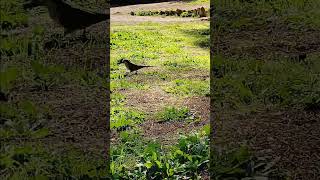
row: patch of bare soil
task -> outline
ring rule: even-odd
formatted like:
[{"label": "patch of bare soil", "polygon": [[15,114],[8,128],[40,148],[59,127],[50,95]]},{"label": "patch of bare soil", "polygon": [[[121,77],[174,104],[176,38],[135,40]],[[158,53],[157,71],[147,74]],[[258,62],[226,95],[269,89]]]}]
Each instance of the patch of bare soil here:
[{"label": "patch of bare soil", "polygon": [[198,117],[202,119],[203,120],[199,123],[202,125],[209,124],[210,114],[210,97],[194,97],[190,98],[185,98],[183,104],[184,105],[190,108],[191,112],[194,112],[197,118]]},{"label": "patch of bare soil", "polygon": [[[107,128],[108,126],[107,121],[109,114],[106,113],[107,105],[106,92],[103,90],[96,90],[89,88],[73,87],[77,89],[66,89],[69,91],[70,95],[64,91],[62,95],[55,94],[54,96],[51,96],[48,102],[52,102],[51,106],[56,116],[53,118],[59,119],[52,127],[54,136],[60,139],[66,143],[71,143],[84,150],[91,152],[102,153],[106,156],[106,151],[108,138],[107,134],[108,132]],[[53,101],[54,98],[57,101]]]},{"label": "patch of bare soil", "polygon": [[117,7],[112,7],[110,13],[111,23],[123,23],[127,24],[145,22],[162,22],[166,23],[173,22],[181,22],[200,21],[203,19],[208,19],[206,18],[191,18],[171,17],[149,16],[132,16],[131,17],[130,12],[142,11],[151,10],[149,11],[158,10],[171,10],[182,9],[189,10],[202,7],[207,8],[209,8],[209,3],[205,3],[201,5],[196,5],[190,4],[183,2],[178,2],[172,1],[174,2],[166,2],[147,4],[141,4],[125,6]]},{"label": "patch of bare soil", "polygon": [[28,98],[37,103],[40,107],[44,105],[49,108],[50,114],[50,119],[47,119],[45,126],[49,128],[50,134],[46,137],[40,140],[49,147],[62,152],[66,147],[66,144],[86,152],[90,152],[99,155],[107,156],[107,149],[108,145],[107,141],[108,137],[107,130],[108,125],[107,122],[108,115],[106,111],[108,107],[106,90],[102,89],[71,85],[67,86],[50,88],[48,91],[35,91],[29,88],[25,88],[24,92],[19,92],[15,97],[16,100]]},{"label": "patch of bare soil", "polygon": [[177,97],[167,93],[162,90],[161,87],[154,87],[150,90],[141,90],[127,91],[122,93],[126,96],[126,104],[128,107],[132,107],[147,113],[150,114],[156,113],[165,107],[170,105],[174,106],[180,103],[178,102],[182,100],[177,98]]},{"label": "patch of bare soil", "polygon": [[316,180],[320,175],[319,166],[320,168],[320,130],[320,113],[313,112],[298,111],[260,112],[256,114],[252,114],[248,116],[242,116],[236,115],[231,118],[220,114],[216,116],[221,117],[221,121],[214,122],[217,124],[217,142],[224,138],[224,143],[234,144],[246,142],[260,157],[270,156],[274,159],[278,159],[276,166],[280,172],[286,171],[284,172],[293,179],[305,179]]},{"label": "patch of bare soil", "polygon": [[209,80],[210,78],[209,70],[193,69],[192,68],[192,73],[182,74],[179,76],[181,77],[189,79],[205,80]]},{"label": "patch of bare soil", "polygon": [[[126,98],[127,106],[137,109],[149,114],[146,121],[140,125],[143,131],[143,136],[152,139],[156,139],[166,145],[176,143],[179,133],[186,134],[190,132],[195,131],[199,129],[204,125],[209,123],[209,113],[210,109],[209,98],[205,97],[195,97],[181,98],[169,94],[160,89],[155,88],[153,89],[140,91],[142,90],[129,91],[125,92]],[[190,122],[186,122],[180,121],[159,123],[154,119],[153,115],[168,106],[187,106],[190,110],[196,117],[200,118],[200,121]]]}]

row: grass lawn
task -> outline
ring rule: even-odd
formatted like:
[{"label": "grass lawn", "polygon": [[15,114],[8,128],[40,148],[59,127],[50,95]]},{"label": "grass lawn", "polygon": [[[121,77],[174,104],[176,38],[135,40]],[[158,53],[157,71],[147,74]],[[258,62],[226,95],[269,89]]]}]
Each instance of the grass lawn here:
[{"label": "grass lawn", "polygon": [[[320,176],[317,168],[319,163],[320,95],[320,25],[319,2],[315,0],[291,0],[243,2],[239,1],[214,1],[211,31],[208,21],[170,22],[117,23],[111,24],[110,39],[105,31],[107,25],[103,23],[90,27],[86,38],[80,37],[78,32],[66,37],[61,36],[63,30],[55,25],[49,17],[46,8],[39,8],[29,11],[22,10],[22,0],[1,1],[1,26],[0,53],[1,57],[0,88],[0,179],[108,179],[207,179],[210,171],[215,179],[258,177],[266,177],[282,179],[316,179]],[[122,58],[130,59],[133,63],[153,66],[139,70],[137,74],[126,75],[125,65],[116,63]],[[105,1],[95,1],[94,3],[84,2],[83,6],[99,11],[97,7],[106,7]],[[215,131],[210,134],[210,112],[214,117],[213,126]],[[110,117],[111,137],[107,135],[107,117]],[[110,62],[105,61],[109,55],[105,45],[110,42]],[[197,6],[209,0],[188,1]],[[109,84],[106,72],[109,62],[111,71]],[[110,157],[107,151],[109,138],[111,142]],[[108,89],[111,93],[110,107],[108,101]],[[212,60],[210,64],[210,47],[212,43]],[[210,110],[210,98],[214,103]],[[210,69],[213,76],[210,82]],[[110,108],[110,114],[105,113]],[[107,157],[111,159],[110,166]]]},{"label": "grass lawn", "polygon": [[280,0],[271,2],[259,1],[255,3],[246,3],[238,1],[231,2],[225,1],[213,2],[214,12],[212,31],[213,55],[213,74],[212,95],[214,106],[214,123],[217,129],[216,137],[212,138],[216,146],[237,146],[241,144],[246,144],[253,150],[258,157],[264,157],[273,163],[274,170],[270,175],[279,173],[290,179],[317,179],[319,172],[315,166],[320,159],[315,157],[317,153],[314,148],[320,142],[313,137],[319,136],[320,79],[319,72],[320,67],[319,40],[320,31],[319,16],[319,1],[290,0],[285,2]]},{"label": "grass lawn", "polygon": [[[209,140],[204,130],[209,128],[204,125],[209,123],[208,116],[204,116],[200,109],[192,107],[192,103],[186,104],[188,100],[203,99],[202,103],[208,103],[209,87],[209,22],[187,23],[173,23],[163,24],[147,22],[134,25],[111,25],[111,97],[112,101],[111,110],[111,128],[115,130],[113,134],[114,140],[111,146],[112,150],[112,168],[114,177],[141,178],[149,178],[153,177],[164,178],[177,178],[185,176],[194,178],[204,176],[208,177],[207,168]],[[119,65],[117,63],[120,58],[126,58],[137,64],[146,64],[154,67],[142,69],[136,74],[125,75],[127,70],[123,64]],[[196,146],[201,153],[196,155]],[[199,104],[199,106],[207,106],[210,104]],[[196,134],[186,133],[192,131]]]},{"label": "grass lawn", "polygon": [[0,91],[1,95],[0,104],[0,138],[1,142],[0,153],[0,179],[39,179],[74,178],[78,179],[85,178],[106,178],[108,173],[108,166],[106,146],[107,116],[104,109],[108,108],[106,90],[107,86],[105,69],[107,56],[105,25],[99,24],[91,28],[87,39],[80,39],[77,33],[67,37],[61,37],[63,30],[55,25],[48,15],[46,8],[38,8],[28,11],[23,10],[21,0],[1,1],[1,37],[0,48],[1,60]]}]

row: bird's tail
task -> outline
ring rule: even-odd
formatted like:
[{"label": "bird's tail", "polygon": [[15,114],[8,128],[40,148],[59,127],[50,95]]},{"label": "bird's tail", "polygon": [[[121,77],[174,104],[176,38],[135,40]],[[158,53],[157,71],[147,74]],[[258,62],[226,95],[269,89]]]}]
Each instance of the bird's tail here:
[{"label": "bird's tail", "polygon": [[84,17],[84,20],[83,21],[90,23],[88,24],[93,24],[98,23],[102,21],[106,21],[106,20],[110,19],[110,14],[93,13],[92,13],[91,16]]}]

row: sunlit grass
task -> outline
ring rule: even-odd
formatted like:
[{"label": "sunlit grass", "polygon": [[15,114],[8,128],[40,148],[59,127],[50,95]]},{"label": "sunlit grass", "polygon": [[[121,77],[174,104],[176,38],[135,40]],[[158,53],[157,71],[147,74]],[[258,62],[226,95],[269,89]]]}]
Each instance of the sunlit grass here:
[{"label": "sunlit grass", "polygon": [[[121,58],[126,58],[131,60],[136,63],[152,65],[162,69],[166,71],[168,75],[173,74],[177,71],[181,72],[185,67],[187,74],[191,67],[196,67],[200,69],[209,69],[209,46],[201,46],[201,42],[205,41],[209,41],[209,33],[205,33],[209,27],[208,28],[208,23],[196,23],[168,24],[166,25],[154,23],[144,23],[144,24],[125,26],[126,25],[113,26],[111,30],[111,61],[112,77],[120,77],[115,74],[124,73],[123,67],[118,66],[116,62]],[[118,78],[112,80],[117,85]],[[194,32],[198,32],[199,33],[191,34]]]}]

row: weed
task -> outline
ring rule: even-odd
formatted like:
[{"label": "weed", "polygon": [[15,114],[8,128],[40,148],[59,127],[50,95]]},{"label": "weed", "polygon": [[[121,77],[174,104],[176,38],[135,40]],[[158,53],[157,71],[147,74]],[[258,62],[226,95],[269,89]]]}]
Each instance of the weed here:
[{"label": "weed", "polygon": [[18,76],[18,72],[17,68],[8,68],[5,70],[0,72],[0,89],[1,97],[0,101],[8,101],[8,97],[11,91]]},{"label": "weed", "polygon": [[144,114],[140,112],[134,110],[130,110],[126,109],[123,107],[113,107],[112,109],[111,107],[111,112],[110,127],[114,129],[120,130],[124,130],[128,128],[132,127],[136,124],[139,124],[143,122],[145,118]]},{"label": "weed", "polygon": [[[188,177],[197,177],[200,173],[208,164],[208,136],[198,133],[186,136],[181,136],[178,144],[171,147],[166,150],[158,142],[152,141],[146,141],[136,134],[129,135],[127,132],[121,135],[122,139],[121,144],[114,146],[111,152],[112,161],[111,164],[111,173],[114,178],[130,178],[151,179],[180,178],[187,176]],[[137,157],[129,161],[123,161],[129,157]]]},{"label": "weed", "polygon": [[108,175],[107,165],[107,161],[102,158],[100,159],[91,156],[89,157],[85,152],[80,152],[74,149],[69,150],[66,154],[63,155],[50,152],[41,146],[22,145],[20,146],[1,146],[0,166],[3,171],[2,177],[5,179],[24,179],[25,177],[37,179],[44,179],[57,178],[68,179],[72,178],[81,179],[107,179]]},{"label": "weed", "polygon": [[3,56],[7,56],[22,55],[26,57],[28,54],[28,49],[31,45],[31,41],[30,38],[26,37],[20,38],[9,36],[11,37],[1,39],[0,42],[0,55]]},{"label": "weed", "polygon": [[162,111],[160,112],[156,115],[157,119],[160,119],[160,122],[174,121],[189,120],[194,119],[194,117],[190,111],[187,107],[176,108],[172,106],[173,107],[167,107]]},{"label": "weed", "polygon": [[48,91],[49,89],[50,88],[54,86],[62,83],[63,78],[62,73],[64,72],[64,68],[62,66],[54,65],[44,65],[41,63],[37,61],[32,61],[31,64],[32,69],[34,73],[34,80],[36,87],[42,90]]},{"label": "weed", "polygon": [[22,5],[23,4],[21,0],[12,0],[8,1],[1,1],[0,5],[1,7],[0,11],[0,15],[1,19],[0,24],[1,29],[6,30],[8,30],[23,26],[27,26],[27,22],[28,20],[27,15],[23,12]]},{"label": "weed", "polygon": [[[139,133],[131,132],[123,132],[120,134],[121,140],[120,138],[121,143],[112,146],[111,155],[111,174],[114,179],[133,179],[137,178],[142,179],[180,179],[186,177],[194,179],[200,178],[200,173],[209,169],[209,135],[208,126],[205,126],[202,131],[196,133],[192,133],[188,135],[181,135],[177,144],[164,148],[162,145],[155,141],[149,141],[142,138]],[[265,171],[263,170],[270,170],[268,166],[265,162],[256,160],[249,151],[247,147],[244,146],[233,150],[220,152],[215,149],[212,149],[211,173],[216,179],[227,178],[246,178],[258,176],[263,177],[260,173]]]},{"label": "weed", "polygon": [[81,71],[79,72],[80,76],[80,80],[82,85],[87,86],[93,86],[98,84],[102,82],[100,81],[104,81],[103,80],[102,78],[98,76],[96,72],[85,71]]},{"label": "weed", "polygon": [[44,126],[50,118],[50,111],[45,107],[41,108],[36,106],[33,102],[25,100],[27,101],[22,101],[18,104],[10,103],[1,103],[0,105],[1,117],[0,115],[1,120],[0,133],[2,138],[8,138],[18,136],[30,136],[36,138],[41,138],[47,136],[49,132]]}]

